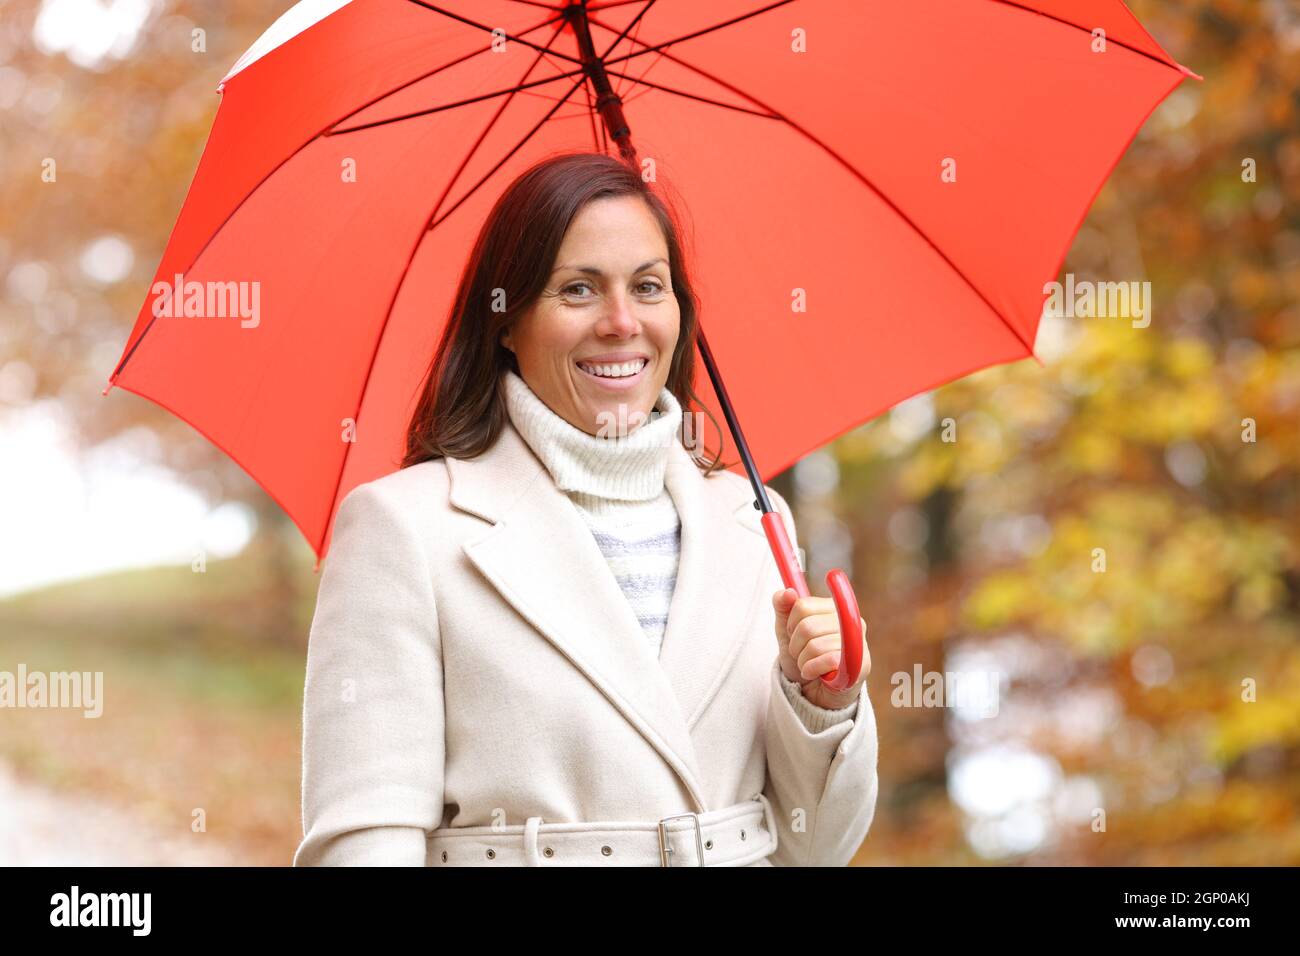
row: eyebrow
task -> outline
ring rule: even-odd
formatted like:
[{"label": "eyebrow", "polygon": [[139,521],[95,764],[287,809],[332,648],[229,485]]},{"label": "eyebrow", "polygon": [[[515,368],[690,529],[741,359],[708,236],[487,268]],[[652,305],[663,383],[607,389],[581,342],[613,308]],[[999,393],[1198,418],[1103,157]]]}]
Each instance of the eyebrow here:
[{"label": "eyebrow", "polygon": [[[597,276],[603,276],[604,272],[598,268],[593,266],[566,266],[558,266],[552,273],[553,275],[566,269],[571,269],[585,274]],[[658,263],[662,263],[667,264],[667,260],[659,256],[658,258],[650,260],[637,267],[634,271],[638,273],[646,270]]]}]

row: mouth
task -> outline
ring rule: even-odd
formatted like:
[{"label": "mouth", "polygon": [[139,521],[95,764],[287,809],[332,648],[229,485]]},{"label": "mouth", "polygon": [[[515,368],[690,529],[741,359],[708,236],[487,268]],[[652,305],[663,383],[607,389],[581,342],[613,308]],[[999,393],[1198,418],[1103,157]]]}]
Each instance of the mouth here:
[{"label": "mouth", "polygon": [[582,373],[583,377],[594,382],[601,388],[613,391],[620,391],[632,388],[643,380],[649,367],[649,360],[642,358],[624,362],[610,363],[597,363],[575,362],[575,366]]}]

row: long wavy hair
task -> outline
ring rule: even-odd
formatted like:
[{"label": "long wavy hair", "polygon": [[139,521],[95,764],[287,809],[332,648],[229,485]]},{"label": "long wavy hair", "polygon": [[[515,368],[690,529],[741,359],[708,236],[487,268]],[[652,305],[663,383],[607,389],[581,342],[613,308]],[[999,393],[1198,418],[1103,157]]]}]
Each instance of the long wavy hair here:
[{"label": "long wavy hair", "polygon": [[[519,372],[515,354],[500,343],[501,335],[528,311],[545,288],[569,225],[589,202],[605,197],[630,195],[641,196],[660,225],[668,248],[672,287],[680,309],[679,334],[666,384],[687,415],[698,409],[710,419],[719,435],[718,450],[709,461],[694,452],[691,459],[707,474],[730,465],[721,462],[722,430],[693,389],[698,306],[683,256],[676,216],[667,204],[636,171],[615,158],[598,152],[561,153],[536,163],[510,184],[495,204],[482,227],[464,269],[448,321],[429,367],[417,405],[408,426],[403,468],[438,457],[473,458],[493,446],[509,417],[501,374],[507,369]],[[506,309],[495,312],[492,304],[502,302],[502,293]],[[691,443],[701,447],[703,437],[694,435]]]}]

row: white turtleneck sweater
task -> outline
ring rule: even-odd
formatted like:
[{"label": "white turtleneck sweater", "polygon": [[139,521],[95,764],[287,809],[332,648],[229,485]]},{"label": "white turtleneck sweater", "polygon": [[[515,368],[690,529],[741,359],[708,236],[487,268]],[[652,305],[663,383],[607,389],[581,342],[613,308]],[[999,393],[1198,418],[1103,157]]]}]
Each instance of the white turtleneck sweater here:
[{"label": "white turtleneck sweater", "polygon": [[[596,437],[574,426],[547,406],[514,370],[504,372],[507,410],[512,424],[544,464],[558,488],[564,492],[586,522],[657,657],[661,649],[676,577],[680,547],[680,519],[664,480],[671,443],[679,440],[683,409],[668,387],[662,389],[652,414],[623,437]],[[778,675],[795,712],[811,732],[818,732],[856,715],[857,702],[835,711],[819,707],[804,699],[799,684]]]}]

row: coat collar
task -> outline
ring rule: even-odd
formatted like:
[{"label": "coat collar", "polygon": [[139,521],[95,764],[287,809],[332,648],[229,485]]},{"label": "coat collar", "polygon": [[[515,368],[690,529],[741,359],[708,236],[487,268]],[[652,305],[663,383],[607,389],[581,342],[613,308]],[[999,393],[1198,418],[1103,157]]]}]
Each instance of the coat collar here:
[{"label": "coat collar", "polygon": [[[761,575],[770,558],[750,487],[718,474],[706,479],[681,442],[673,442],[664,480],[681,519],[681,547],[677,576],[660,657],[656,658],[634,614],[576,506],[553,483],[544,466],[507,418],[495,445],[474,459],[445,458],[450,478],[449,500],[453,506],[492,522],[492,527],[462,544],[463,550],[507,602],[593,682],[675,770],[702,811],[708,810],[690,731],[721,684],[749,634]],[[719,575],[719,561],[725,561],[726,576]]]}]

